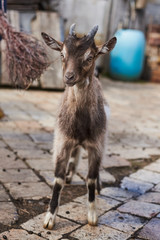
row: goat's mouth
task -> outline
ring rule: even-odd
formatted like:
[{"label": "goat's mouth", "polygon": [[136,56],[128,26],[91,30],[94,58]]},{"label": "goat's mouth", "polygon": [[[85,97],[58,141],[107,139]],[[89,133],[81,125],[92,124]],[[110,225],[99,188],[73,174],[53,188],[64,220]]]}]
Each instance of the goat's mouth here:
[{"label": "goat's mouth", "polygon": [[66,82],[65,84],[70,87],[74,86],[76,83],[77,82]]},{"label": "goat's mouth", "polygon": [[78,78],[74,78],[74,79],[71,80],[70,78],[70,80],[64,79],[65,86],[66,85],[68,86],[71,87],[79,83],[80,81],[80,79]]}]

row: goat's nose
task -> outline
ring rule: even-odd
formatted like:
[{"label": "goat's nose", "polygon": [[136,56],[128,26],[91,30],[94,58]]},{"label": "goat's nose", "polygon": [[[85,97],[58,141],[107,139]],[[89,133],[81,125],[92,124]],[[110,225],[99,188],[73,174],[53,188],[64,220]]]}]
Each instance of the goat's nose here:
[{"label": "goat's nose", "polygon": [[73,72],[67,72],[65,75],[66,80],[69,81],[73,80],[75,75],[74,74]]}]

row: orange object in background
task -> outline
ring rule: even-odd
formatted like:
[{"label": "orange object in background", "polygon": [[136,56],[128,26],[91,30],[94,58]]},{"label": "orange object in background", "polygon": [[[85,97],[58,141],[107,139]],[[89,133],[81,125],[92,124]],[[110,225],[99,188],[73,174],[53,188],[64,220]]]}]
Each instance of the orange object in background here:
[{"label": "orange object in background", "polygon": [[160,83],[160,25],[158,24],[156,24],[152,25],[152,24],[148,26],[147,41],[147,47],[148,63],[149,67],[150,65],[151,73],[151,81],[154,82]]}]

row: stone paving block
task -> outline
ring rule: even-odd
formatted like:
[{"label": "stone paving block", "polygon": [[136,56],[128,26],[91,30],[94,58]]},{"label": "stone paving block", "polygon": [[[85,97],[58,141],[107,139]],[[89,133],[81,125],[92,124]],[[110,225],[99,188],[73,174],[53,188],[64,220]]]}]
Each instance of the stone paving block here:
[{"label": "stone paving block", "polygon": [[16,125],[22,132],[23,133],[27,133],[27,134],[31,132],[40,131],[41,127],[41,125],[36,121],[34,121],[33,119],[29,121],[25,120],[21,121],[23,120],[18,120],[14,121]]},{"label": "stone paving block", "polygon": [[3,169],[16,169],[27,168],[26,164],[20,159],[12,158],[14,159],[10,158],[5,158],[2,160],[0,160],[1,161],[0,168]]},{"label": "stone paving block", "polygon": [[2,240],[6,239],[2,237],[5,236],[6,236],[8,240],[41,240],[45,239],[34,234],[30,234],[26,231],[21,229],[11,229],[11,230],[1,233],[0,234],[0,240]]},{"label": "stone paving block", "polygon": [[2,181],[4,183],[22,182],[38,182],[39,180],[39,179],[31,169],[8,169],[5,171],[4,172],[1,168],[0,171],[0,181]]},{"label": "stone paving block", "polygon": [[130,175],[130,177],[135,179],[144,181],[145,182],[149,182],[155,184],[156,184],[160,183],[160,174],[158,173],[156,173],[151,171],[140,169],[142,170],[139,170],[136,172]]},{"label": "stone paving block", "polygon": [[120,201],[124,201],[129,199],[132,198],[132,197],[137,195],[136,193],[127,191],[117,187],[106,187],[108,188],[103,188],[101,191],[101,195],[102,195],[113,198]]},{"label": "stone paving block", "polygon": [[48,151],[51,153],[53,147],[53,143],[52,142],[49,142],[45,143],[40,143],[36,144],[37,148],[40,149]]},{"label": "stone paving block", "polygon": [[36,144],[35,144],[30,140],[25,140],[17,139],[16,136],[13,142],[13,139],[7,139],[6,141],[9,146],[16,152],[21,149],[22,150],[28,150],[28,151],[36,149]]},{"label": "stone paving block", "polygon": [[112,227],[123,232],[126,232],[131,234],[138,230],[140,228],[144,225],[146,221],[142,218],[130,215],[131,214],[121,213],[117,211],[109,211],[100,217],[99,222],[101,224],[107,225],[108,227]]},{"label": "stone paving block", "polygon": [[128,213],[142,217],[148,218],[149,219],[153,217],[159,213],[160,211],[160,205],[152,204],[153,203],[148,203],[140,201],[139,201],[132,200],[128,202],[118,208],[119,211],[121,212]]},{"label": "stone paving block", "polygon": [[160,192],[160,183],[156,185],[153,189],[153,191]]},{"label": "stone paving block", "polygon": [[130,234],[122,232],[119,231],[112,228],[106,227],[108,226],[101,225],[97,227],[95,227],[89,226],[88,224],[70,234],[72,235],[70,236],[76,238],[74,239],[85,240],[125,240],[129,238]]},{"label": "stone paving block", "polygon": [[156,217],[160,218],[160,214],[159,213]]},{"label": "stone paving block", "polygon": [[50,130],[48,131],[52,132],[54,129],[55,124],[56,126],[56,118],[52,116],[49,115],[44,118],[45,117],[43,117],[38,120],[40,124],[41,124],[43,128],[46,128]]},{"label": "stone paving block", "polygon": [[6,145],[1,139],[0,142],[0,148],[2,148],[2,149],[6,147]]},{"label": "stone paving block", "polygon": [[3,104],[3,110],[6,116],[7,115],[10,119],[15,120],[31,120],[31,118],[27,113],[20,109],[13,103],[10,102],[9,104]]},{"label": "stone paving block", "polygon": [[141,240],[143,239],[137,238],[129,238],[129,240]]},{"label": "stone paving block", "polygon": [[[113,199],[101,196],[96,196],[96,203],[97,209],[99,209],[103,211],[103,213],[119,205],[121,202],[118,201]],[[88,197],[87,193],[86,195],[79,197],[76,198],[72,201],[80,203],[86,206],[87,206]]]},{"label": "stone paving block", "polygon": [[129,167],[131,165],[129,161],[128,161],[124,158],[118,157],[120,156],[112,155],[106,155],[106,156],[103,162],[102,161],[102,166],[105,168],[120,167]]},{"label": "stone paving block", "polygon": [[14,153],[11,151],[5,148],[2,148],[0,151],[0,160],[1,162],[7,159],[14,159],[16,157]]},{"label": "stone paving block", "polygon": [[[3,138],[6,142],[9,141],[13,141],[11,142],[18,141],[20,142],[18,143],[23,142],[29,142],[31,141],[28,135],[22,133],[18,131],[15,132],[7,126],[8,132],[4,132],[6,133],[4,134],[1,133],[1,134]],[[10,122],[13,124],[14,124],[16,129],[17,129],[16,124],[15,126],[14,122]],[[4,128],[4,124],[3,122],[3,126]]]},{"label": "stone paving block", "polygon": [[145,239],[155,240],[159,240],[160,238],[160,219],[156,218],[154,218],[150,220],[142,229],[139,233],[138,237]]},{"label": "stone paving block", "polygon": [[121,188],[129,191],[135,192],[141,194],[143,194],[152,188],[153,188],[154,185],[150,183],[145,182],[138,180],[128,177],[124,177],[121,183]]},{"label": "stone paving block", "polygon": [[32,138],[35,143],[48,143],[48,142],[50,143],[51,142],[52,144],[53,140],[53,135],[54,134],[50,133],[43,131],[44,132],[40,131],[36,133],[30,133],[31,138]]},{"label": "stone paving block", "polygon": [[[58,213],[59,215],[79,223],[83,224],[87,223],[87,216],[88,208],[87,195],[74,199],[74,202],[71,202],[62,206],[60,206]],[[107,211],[120,204],[118,201],[106,198],[100,197],[96,197],[97,207],[97,216],[99,216],[103,214]],[[79,212],[82,214],[77,214],[77,212]]]},{"label": "stone paving block", "polygon": [[39,171],[42,170],[42,171],[45,170],[51,170],[53,169],[53,165],[51,159],[51,155],[50,158],[46,159],[32,159],[26,160],[26,162],[31,168]]},{"label": "stone paving block", "polygon": [[[59,207],[58,214],[58,215],[81,224],[86,224],[87,222],[87,204],[85,205],[73,202],[69,202],[71,203],[68,203]],[[97,211],[98,215],[101,215],[102,213],[102,211]],[[78,213],[80,214],[77,214]]]},{"label": "stone paving block", "polygon": [[54,179],[54,174],[53,170],[51,171],[52,170],[48,171],[50,170],[46,170],[44,171],[40,171],[40,175],[43,176],[43,177],[45,180],[49,185],[53,185]]},{"label": "stone paving block", "polygon": [[87,168],[83,170],[76,170],[76,172],[85,182],[87,177],[88,172]]},{"label": "stone paving block", "polygon": [[137,200],[140,201],[153,203],[160,204],[160,192],[149,192],[139,197],[138,198]]},{"label": "stone paving block", "polygon": [[153,172],[157,172],[160,173],[160,162],[155,161],[157,162],[150,164],[145,167],[144,168],[144,169],[149,170]]},{"label": "stone paving block", "polygon": [[11,225],[11,223],[13,223],[18,220],[18,216],[16,208],[13,204],[12,202],[0,202],[0,223],[2,223],[4,225]]},{"label": "stone paving block", "polygon": [[5,184],[5,187],[10,190],[9,191],[13,198],[16,199],[20,198],[27,199],[38,200],[44,197],[52,196],[51,195],[52,191],[45,183],[41,182],[37,182],[35,183],[20,183],[22,184],[16,183],[9,183]]},{"label": "stone paving block", "polygon": [[110,184],[115,182],[116,180],[114,176],[108,172],[104,170],[100,170],[100,174],[99,172],[100,176],[100,180],[104,183],[106,183]]},{"label": "stone paving block", "polygon": [[112,155],[110,154],[118,155],[123,158],[130,160],[141,158],[150,158],[152,154],[153,155],[160,155],[160,149],[156,148],[157,147],[151,148],[147,148],[144,150],[143,146],[142,148],[138,147],[138,146],[134,148],[130,146],[125,147],[124,145],[116,144],[117,145],[113,144],[115,145],[110,145],[108,150],[107,153],[107,154]]},{"label": "stone paving block", "polygon": [[122,137],[120,142],[126,146],[131,146],[132,148],[137,147],[142,147],[144,152],[145,152],[146,148],[154,147],[158,147],[159,145],[159,143],[156,138],[149,138],[147,134],[145,133],[147,132],[142,133],[133,131],[133,127],[130,132],[129,130],[128,133],[128,134],[123,137]]},{"label": "stone paving block", "polygon": [[57,240],[61,238],[63,234],[69,233],[70,232],[74,230],[79,227],[79,225],[66,219],[61,218],[57,216],[56,219],[56,223],[52,231],[46,230],[43,227],[43,223],[45,215],[44,213],[43,213],[26,222],[21,225],[23,229],[27,230],[28,231],[33,231],[33,232],[38,234],[39,232],[41,235],[41,236],[50,240]]},{"label": "stone paving block", "polygon": [[10,197],[9,196],[6,192],[2,185],[0,183],[0,202],[3,201],[10,201]]},{"label": "stone paving block", "polygon": [[71,182],[71,185],[85,185],[86,184],[84,180],[81,178],[79,178],[81,177],[76,174],[74,174]]},{"label": "stone paving block", "polygon": [[2,121],[1,123],[0,121],[1,136],[2,140],[4,140],[6,142],[7,139],[11,139],[9,138],[16,134],[20,134],[20,131],[16,129],[16,126],[14,122],[12,121]]},{"label": "stone paving block", "polygon": [[51,157],[52,156],[44,151],[37,149],[30,149],[30,151],[21,149],[16,151],[18,152],[17,153],[19,157],[23,159],[23,158],[28,159],[50,159]]}]

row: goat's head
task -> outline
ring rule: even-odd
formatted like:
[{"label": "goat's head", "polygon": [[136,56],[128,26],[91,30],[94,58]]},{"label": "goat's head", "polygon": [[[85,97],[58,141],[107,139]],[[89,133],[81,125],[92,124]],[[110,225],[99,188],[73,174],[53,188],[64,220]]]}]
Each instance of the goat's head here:
[{"label": "goat's head", "polygon": [[93,29],[86,35],[81,38],[77,37],[75,33],[75,24],[72,24],[70,28],[68,37],[64,40],[64,42],[57,41],[45,33],[42,33],[42,36],[46,44],[51,48],[55,50],[60,52],[61,54],[63,66],[63,71],[64,81],[66,85],[72,86],[78,83],[85,81],[93,72],[95,64],[95,61],[99,55],[105,54],[111,51],[114,47],[116,43],[116,37],[114,37],[104,44],[100,46],[96,46],[95,44],[94,37],[98,30],[98,26],[93,27]]}]

